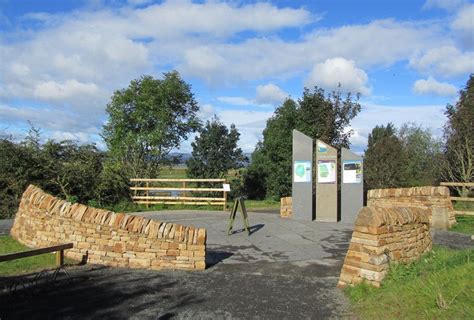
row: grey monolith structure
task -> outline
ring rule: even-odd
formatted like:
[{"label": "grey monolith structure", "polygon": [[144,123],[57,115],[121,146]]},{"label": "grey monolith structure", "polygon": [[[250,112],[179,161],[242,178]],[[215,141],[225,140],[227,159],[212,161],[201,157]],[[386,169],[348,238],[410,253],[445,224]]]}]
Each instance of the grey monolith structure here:
[{"label": "grey monolith structure", "polygon": [[341,148],[341,191],[340,200],[341,210],[341,222],[350,223],[354,223],[359,209],[363,207],[363,158],[356,154],[345,148]]},{"label": "grey monolith structure", "polygon": [[292,146],[293,150],[292,187],[292,209],[293,219],[308,221],[313,221],[313,197],[312,168],[313,163],[312,159],[313,155],[313,141],[311,138],[296,130],[293,130],[293,142]]},{"label": "grey monolith structure", "polygon": [[316,194],[315,198],[316,208],[316,221],[333,222],[337,222],[338,218],[338,197],[337,174],[337,149],[330,146],[321,140],[317,140],[316,145]]}]

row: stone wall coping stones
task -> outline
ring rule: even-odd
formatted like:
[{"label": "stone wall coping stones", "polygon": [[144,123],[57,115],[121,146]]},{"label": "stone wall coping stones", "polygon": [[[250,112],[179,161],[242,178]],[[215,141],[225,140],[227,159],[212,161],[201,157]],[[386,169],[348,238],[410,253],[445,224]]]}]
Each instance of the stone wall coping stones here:
[{"label": "stone wall coping stones", "polygon": [[111,211],[90,207],[77,203],[73,204],[64,200],[54,197],[46,193],[42,189],[30,184],[24,193],[23,197],[27,197],[30,203],[39,208],[45,210],[47,215],[68,218],[81,222],[96,224],[100,226],[107,226],[137,234],[141,234],[150,238],[161,239],[165,241],[170,240],[187,244],[196,245],[205,245],[206,241],[206,229],[202,228],[196,228],[192,226],[184,226],[172,223],[162,222],[142,217],[121,213],[116,213]]}]

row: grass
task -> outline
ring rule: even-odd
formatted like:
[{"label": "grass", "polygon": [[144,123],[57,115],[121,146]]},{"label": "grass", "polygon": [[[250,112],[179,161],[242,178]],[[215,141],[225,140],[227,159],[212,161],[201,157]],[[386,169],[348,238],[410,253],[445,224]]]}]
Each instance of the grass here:
[{"label": "grass", "polygon": [[453,226],[450,230],[451,231],[474,235],[474,216],[461,216],[457,215],[456,218],[457,224]]},{"label": "grass", "polygon": [[[4,262],[0,262],[0,276],[23,274],[48,269],[55,268],[55,254],[48,253],[46,254]],[[28,250],[29,248],[23,245],[11,237],[12,236],[0,236],[0,254],[5,254]],[[72,260],[66,259],[66,263],[72,263]]]},{"label": "grass", "polygon": [[345,291],[351,302],[354,312],[363,319],[474,319],[474,250],[454,250],[441,247],[434,247],[433,251],[425,255],[418,261],[408,265],[394,264],[379,289],[363,284],[348,288]]},{"label": "grass", "polygon": [[464,211],[474,211],[474,202],[462,201],[455,201],[453,206],[455,210]]},{"label": "grass", "polygon": [[[117,212],[129,213],[134,212],[156,211],[167,210],[206,210],[210,211],[214,210],[217,211],[222,211],[222,206],[216,206],[204,205],[200,206],[194,205],[170,205],[160,204],[150,205],[148,208],[144,205],[136,204],[132,202],[124,201],[112,206],[107,207],[103,209],[105,209]],[[279,201],[269,200],[246,200],[245,203],[247,210],[254,210],[258,211],[279,209],[280,205]],[[227,206],[227,210],[230,210],[233,203],[232,201],[228,201]]]}]

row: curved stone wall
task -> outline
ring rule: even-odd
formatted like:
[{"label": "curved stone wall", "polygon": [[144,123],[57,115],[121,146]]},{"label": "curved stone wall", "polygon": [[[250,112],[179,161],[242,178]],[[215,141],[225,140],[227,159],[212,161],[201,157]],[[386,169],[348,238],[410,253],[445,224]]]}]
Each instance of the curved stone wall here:
[{"label": "curved stone wall", "polygon": [[12,236],[25,245],[32,247],[40,247],[69,242],[74,243],[74,248],[66,251],[66,256],[81,261],[85,256],[89,263],[99,264],[116,267],[146,268],[153,269],[205,269],[206,239],[206,229],[162,222],[141,217],[108,211],[85,206],[81,204],[73,204],[49,195],[37,187],[30,185],[24,193],[11,232]]},{"label": "curved stone wall", "polygon": [[378,287],[388,271],[390,262],[399,262],[406,263],[417,259],[432,248],[432,241],[430,233],[429,214],[427,209],[408,207],[394,207],[390,208],[372,207],[362,207],[358,214],[348,251],[344,261],[338,285],[340,287],[356,284],[365,281]]},{"label": "curved stone wall", "polygon": [[433,227],[439,229],[445,229],[450,227],[456,223],[455,216],[448,188],[443,186],[438,187],[426,186],[419,187],[386,189],[379,189],[369,190],[367,194],[367,207],[414,207],[428,210],[428,216]]}]

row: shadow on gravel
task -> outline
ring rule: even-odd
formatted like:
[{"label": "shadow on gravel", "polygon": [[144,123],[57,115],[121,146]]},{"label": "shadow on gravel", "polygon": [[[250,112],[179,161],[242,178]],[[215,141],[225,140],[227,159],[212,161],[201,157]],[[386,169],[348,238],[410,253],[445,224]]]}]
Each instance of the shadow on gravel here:
[{"label": "shadow on gravel", "polygon": [[118,268],[96,267],[69,270],[73,279],[71,283],[63,279],[53,285],[44,283],[37,286],[34,295],[17,292],[13,295],[17,299],[10,299],[6,296],[0,294],[0,319],[104,319],[122,319],[134,316],[139,317],[139,313],[146,310],[146,318],[154,314],[153,318],[171,318],[179,308],[203,302],[203,300],[181,289],[182,285],[175,279],[171,279],[164,274],[140,270],[133,270]]}]

